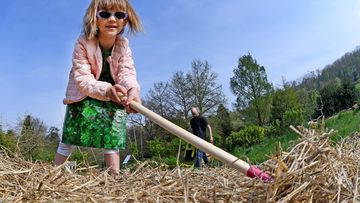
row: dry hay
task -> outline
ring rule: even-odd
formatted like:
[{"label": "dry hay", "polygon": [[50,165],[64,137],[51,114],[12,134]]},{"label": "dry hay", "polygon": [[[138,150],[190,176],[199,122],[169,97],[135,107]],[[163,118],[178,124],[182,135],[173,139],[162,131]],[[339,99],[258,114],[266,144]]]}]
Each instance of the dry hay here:
[{"label": "dry hay", "polygon": [[358,154],[354,154],[353,148],[357,145],[352,145],[353,143],[351,138],[345,140],[348,143],[345,148],[344,140],[336,146],[328,139],[337,132],[332,130],[326,133],[317,132],[315,129],[307,129],[303,127],[291,128],[301,136],[301,141],[297,144],[288,152],[284,152],[278,157],[273,157],[273,159],[264,164],[274,172],[275,179],[270,187],[271,191],[267,191],[271,196],[271,201],[282,202],[360,202],[359,191],[359,163]]},{"label": "dry hay", "polygon": [[135,168],[122,170],[121,174],[117,176],[109,175],[107,171],[99,172],[99,170],[91,168],[79,168],[75,171],[72,171],[66,167],[53,167],[48,164],[35,164],[16,158],[10,158],[4,154],[0,155],[0,199],[14,202],[25,201],[48,202],[56,200],[76,202],[185,202],[186,198],[190,202],[239,202],[247,200],[242,197],[243,193],[251,194],[255,197],[261,192],[257,190],[251,191],[249,185],[264,184],[260,182],[252,181],[233,169],[225,167],[211,168],[205,168],[196,171],[189,169],[181,169],[167,170],[165,165],[153,166],[157,163],[145,162],[139,163]]},{"label": "dry hay", "polygon": [[165,165],[149,162],[140,162],[132,168],[123,169],[119,176],[109,176],[107,171],[100,171],[95,168],[79,168],[73,171],[63,166],[59,167],[53,167],[49,164],[31,163],[18,158],[11,158],[4,153],[0,153],[0,201],[23,202],[48,202],[56,200],[74,202],[356,202],[360,201],[358,185],[359,160],[354,152],[354,146],[351,137],[345,140],[339,145],[332,147],[328,137],[336,132],[321,133],[301,127],[295,129],[301,137],[300,142],[287,152],[278,151],[278,155],[264,163],[261,167],[268,170],[275,178],[272,182],[266,183],[248,178],[239,172],[228,167],[205,168],[201,170],[183,169],[178,168],[171,170],[167,170]]}]

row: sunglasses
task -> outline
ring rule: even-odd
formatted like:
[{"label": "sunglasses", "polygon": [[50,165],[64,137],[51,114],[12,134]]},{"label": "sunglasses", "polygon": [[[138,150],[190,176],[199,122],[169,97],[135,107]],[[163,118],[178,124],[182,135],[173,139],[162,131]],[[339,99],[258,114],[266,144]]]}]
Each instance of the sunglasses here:
[{"label": "sunglasses", "polygon": [[120,20],[122,19],[126,19],[128,17],[127,13],[123,12],[112,12],[104,10],[101,10],[97,12],[97,17],[100,19],[107,19],[111,17],[111,16],[115,16],[116,18]]}]

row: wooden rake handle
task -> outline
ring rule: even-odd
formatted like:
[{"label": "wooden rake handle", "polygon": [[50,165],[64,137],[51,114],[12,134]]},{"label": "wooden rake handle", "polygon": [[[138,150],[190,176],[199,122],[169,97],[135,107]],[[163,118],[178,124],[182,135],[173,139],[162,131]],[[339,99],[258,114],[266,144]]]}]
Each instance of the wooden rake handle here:
[{"label": "wooden rake handle", "polygon": [[[148,109],[142,105],[134,101],[130,101],[130,107],[148,118],[152,121],[171,133],[198,148],[207,153],[211,155],[222,162],[236,169],[251,178],[258,177],[265,182],[269,181],[272,178],[267,174],[262,172],[261,170],[254,166],[249,164],[238,158],[229,153],[214,145],[213,145],[206,141],[187,131]],[[123,97],[123,94],[119,94],[120,97]]]}]

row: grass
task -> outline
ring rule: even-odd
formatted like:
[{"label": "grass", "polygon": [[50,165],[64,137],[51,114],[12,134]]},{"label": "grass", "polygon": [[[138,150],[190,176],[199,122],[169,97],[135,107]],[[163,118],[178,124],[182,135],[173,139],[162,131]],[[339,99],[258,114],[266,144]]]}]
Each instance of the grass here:
[{"label": "grass", "polygon": [[241,159],[250,163],[257,164],[261,163],[269,159],[269,157],[276,152],[279,145],[280,143],[281,148],[286,151],[287,149],[295,144],[298,137],[295,133],[289,132],[289,133],[281,136],[271,137],[267,137],[261,144],[255,145],[249,148],[241,147],[237,148],[232,151],[232,154],[240,158]]},{"label": "grass", "polygon": [[341,139],[342,138],[344,138],[354,132],[360,131],[360,114],[359,110],[353,110],[355,111],[351,111],[341,112],[334,116],[326,120],[326,128],[329,129],[333,129],[338,131],[336,135],[332,138],[332,140],[337,141]]},{"label": "grass", "polygon": [[[263,162],[269,159],[273,154],[277,153],[277,148],[280,144],[283,151],[288,151],[288,149],[295,145],[298,137],[295,133],[291,132],[280,136],[274,137],[267,137],[263,143],[253,146],[249,148],[241,147],[234,149],[231,153],[236,156],[243,160],[253,164],[258,164]],[[336,142],[345,137],[349,135],[353,132],[360,131],[360,110],[356,110],[354,111],[349,111],[341,112],[325,121],[326,131],[333,129],[339,131],[331,139]]]}]

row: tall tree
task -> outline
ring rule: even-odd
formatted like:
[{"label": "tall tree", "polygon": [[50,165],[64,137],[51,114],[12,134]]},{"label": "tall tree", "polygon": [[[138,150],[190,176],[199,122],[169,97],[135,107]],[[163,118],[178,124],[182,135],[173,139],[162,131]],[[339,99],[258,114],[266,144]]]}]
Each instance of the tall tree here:
[{"label": "tall tree", "polygon": [[[238,67],[233,70],[234,76],[230,79],[230,83],[232,91],[237,97],[236,102],[236,106],[239,110],[254,109],[257,119],[257,124],[261,126],[265,124],[266,118],[269,111],[270,95],[272,89],[272,85],[268,82],[266,72],[264,67],[259,65],[255,59],[251,55],[250,53],[239,58]],[[247,116],[251,116],[250,114]]]},{"label": "tall tree", "polygon": [[226,102],[224,94],[222,90],[222,85],[216,84],[217,77],[217,73],[211,72],[211,68],[210,64],[206,61],[203,62],[197,59],[192,61],[192,69],[191,73],[187,74],[187,79],[188,79],[191,91],[193,94],[193,104],[197,106],[202,113],[208,112],[215,111],[218,105]]},{"label": "tall tree", "polygon": [[[320,92],[320,96],[318,99],[318,109],[322,108],[324,116],[328,117],[333,115],[339,111],[338,107],[338,103],[337,96],[338,92],[341,88],[341,84],[337,83],[331,83],[321,89]],[[317,115],[318,117],[319,113],[319,111]],[[323,107],[320,106],[323,105]]]},{"label": "tall tree", "polygon": [[47,128],[43,121],[37,118],[35,118],[30,115],[26,115],[22,122],[19,123],[19,127],[21,128],[21,132],[19,137],[18,138],[18,143],[20,151],[20,153],[26,157],[26,158],[30,158],[33,159],[42,155],[45,145],[46,132]]},{"label": "tall tree", "polygon": [[315,113],[315,111],[317,108],[317,102],[319,95],[318,91],[314,89],[315,90],[307,90],[304,88],[300,88],[302,89],[297,90],[297,94],[299,99],[299,101],[304,111],[304,115],[306,120],[312,120]]},{"label": "tall tree", "polygon": [[188,115],[191,108],[191,104],[193,99],[191,88],[184,72],[180,71],[177,71],[172,77],[170,83],[170,87],[171,103],[172,107],[176,110],[181,117],[186,120],[188,119]]},{"label": "tall tree", "polygon": [[169,84],[168,82],[156,82],[158,83],[154,83],[153,87],[150,89],[146,97],[148,108],[157,113],[161,116],[167,118],[171,117],[172,116],[171,107],[169,99],[170,99]]},{"label": "tall tree", "polygon": [[280,89],[275,91],[273,94],[272,102],[271,115],[271,119],[274,120],[278,120],[282,123],[286,111],[302,109],[300,103],[298,99],[298,96],[294,88],[288,87],[287,86],[283,89]]}]

